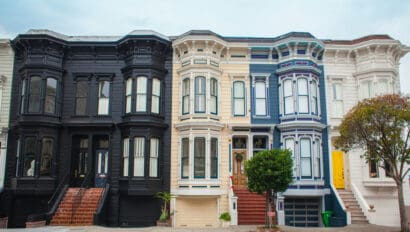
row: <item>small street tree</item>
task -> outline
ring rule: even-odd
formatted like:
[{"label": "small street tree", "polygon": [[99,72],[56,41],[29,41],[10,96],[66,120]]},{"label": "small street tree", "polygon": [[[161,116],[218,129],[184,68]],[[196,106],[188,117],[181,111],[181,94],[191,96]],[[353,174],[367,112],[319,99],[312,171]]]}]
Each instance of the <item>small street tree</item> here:
[{"label": "small street tree", "polygon": [[[293,162],[290,150],[273,149],[259,152],[250,159],[245,162],[245,172],[248,179],[247,183],[248,189],[252,192],[260,194],[266,193],[266,205],[265,216],[267,212],[270,200],[271,193],[275,196],[277,192],[281,192],[285,191],[293,180],[292,174]],[[268,217],[266,215],[265,222],[266,226],[268,226]],[[276,208],[274,206],[275,214],[277,216]]]},{"label": "small street tree", "polygon": [[385,95],[378,97],[364,100],[360,102],[354,107],[350,111],[344,118],[340,126],[340,135],[335,142],[335,146],[345,151],[348,151],[355,148],[363,148],[367,150],[363,155],[367,162],[374,162],[384,169],[389,176],[396,182],[397,189],[401,226],[401,231],[405,232],[409,232],[408,222],[406,216],[406,212],[403,193],[403,182],[409,170],[406,166],[410,161],[409,133],[410,113],[410,104],[408,98],[400,95]]}]

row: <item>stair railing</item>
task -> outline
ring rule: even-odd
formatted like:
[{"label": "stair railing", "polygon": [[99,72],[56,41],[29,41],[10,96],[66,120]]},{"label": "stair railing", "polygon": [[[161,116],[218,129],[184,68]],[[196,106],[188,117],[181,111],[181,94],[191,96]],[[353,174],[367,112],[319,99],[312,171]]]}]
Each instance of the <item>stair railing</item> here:
[{"label": "stair railing", "polygon": [[238,218],[237,207],[237,201],[238,197],[236,196],[235,195],[233,189],[232,176],[230,176],[229,181],[229,188],[228,192],[229,196],[229,202],[230,208],[229,206],[231,218],[231,225],[238,225],[238,221],[237,216]]},{"label": "stair railing", "polygon": [[90,181],[91,183],[92,172],[88,172],[85,177],[81,183],[79,191],[78,191],[73,200],[72,206],[71,217],[71,225],[73,222],[73,220],[77,210],[80,207],[84,193],[87,187],[89,187]]},{"label": "stair railing", "polygon": [[106,184],[101,197],[98,204],[98,207],[95,214],[94,215],[93,222],[94,220],[94,225],[98,225],[102,224],[103,221],[102,218],[105,214],[105,210],[107,202],[108,194],[109,194],[110,184],[106,183]]},{"label": "stair railing", "polygon": [[63,178],[63,179],[59,184],[48,202],[47,203],[47,210],[48,210],[46,214],[46,223],[49,224],[51,220],[51,219],[55,213],[68,188],[69,174],[66,174]]},{"label": "stair railing", "polygon": [[345,205],[344,202],[339,195],[338,191],[336,189],[332,183],[330,186],[338,202],[342,209],[346,214],[346,223],[347,225],[351,224],[351,213],[347,210]]}]

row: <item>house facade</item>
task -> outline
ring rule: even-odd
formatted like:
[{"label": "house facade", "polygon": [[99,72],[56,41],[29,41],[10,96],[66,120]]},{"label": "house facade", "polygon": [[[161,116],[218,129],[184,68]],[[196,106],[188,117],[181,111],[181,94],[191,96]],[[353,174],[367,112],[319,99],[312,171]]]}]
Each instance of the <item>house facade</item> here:
[{"label": "house facade", "polygon": [[0,129],[1,127],[0,136],[0,194],[4,188],[5,175],[6,159],[7,144],[8,130],[9,117],[10,99],[10,95],[12,76],[13,69],[14,53],[9,39],[0,39]]},{"label": "house facade", "polygon": [[[386,171],[374,162],[367,163],[360,156],[366,151],[358,149],[346,153],[336,150],[333,145],[333,139],[339,135],[338,128],[344,115],[361,100],[385,94],[400,93],[400,85],[399,70],[400,60],[410,49],[396,40],[386,35],[372,35],[353,40],[325,40],[324,67],[326,78],[327,103],[330,132],[330,145],[332,160],[333,180],[336,188],[350,190],[357,200],[369,223],[390,226],[400,226],[400,218],[397,195],[396,184]],[[408,179],[406,178],[403,185],[404,191],[404,197],[406,205],[410,205],[410,191]]]},{"label": "house facade", "polygon": [[46,30],[32,30],[18,36],[12,42],[15,52],[15,62],[12,89],[12,105],[10,111],[10,128],[8,142],[5,190],[1,197],[1,211],[9,216],[9,227],[23,227],[29,215],[49,213],[53,206],[49,204],[56,196],[75,191],[80,195],[85,194],[80,188],[104,188],[103,194],[98,204],[99,215],[98,224],[113,226],[145,226],[154,225],[160,214],[160,201],[153,196],[160,191],[169,191],[169,158],[171,87],[171,55],[169,38],[153,31],[134,31],[122,37],[80,37],[67,36]]}]

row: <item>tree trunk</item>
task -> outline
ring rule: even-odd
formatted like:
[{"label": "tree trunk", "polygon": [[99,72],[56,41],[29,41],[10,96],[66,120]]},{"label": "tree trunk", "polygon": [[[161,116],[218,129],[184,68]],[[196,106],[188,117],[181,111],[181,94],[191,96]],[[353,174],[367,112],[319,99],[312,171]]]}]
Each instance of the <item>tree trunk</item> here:
[{"label": "tree trunk", "polygon": [[396,182],[398,191],[398,199],[399,205],[400,217],[401,231],[404,232],[410,232],[410,231],[407,218],[406,211],[403,194],[403,183],[401,180],[400,182]]}]

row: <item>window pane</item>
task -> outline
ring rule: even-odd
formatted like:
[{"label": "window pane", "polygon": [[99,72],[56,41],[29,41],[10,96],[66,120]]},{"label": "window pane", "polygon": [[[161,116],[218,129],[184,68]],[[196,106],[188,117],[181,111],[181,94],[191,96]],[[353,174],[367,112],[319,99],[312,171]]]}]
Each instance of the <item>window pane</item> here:
[{"label": "window pane", "polygon": [[242,82],[235,82],[234,85],[234,97],[237,98],[243,98],[245,97],[244,90],[244,83]]},{"label": "window pane", "polygon": [[88,88],[88,82],[86,81],[79,81],[81,82],[77,82],[76,97],[76,115],[85,115],[87,112],[87,106]]},{"label": "window pane", "polygon": [[308,96],[299,96],[298,99],[298,104],[299,112],[302,113],[307,113],[309,112],[308,105]]},{"label": "window pane", "polygon": [[307,95],[308,93],[307,83],[307,79],[303,78],[299,78],[301,79],[298,79],[297,84],[298,82],[298,95]]},{"label": "window pane", "polygon": [[109,94],[110,82],[106,81],[100,81],[99,84],[99,93],[98,110],[98,114],[102,115],[106,115],[108,114],[109,106]]},{"label": "window pane", "polygon": [[300,142],[300,160],[301,176],[304,177],[311,177],[312,174],[311,169],[311,154],[310,139],[301,139]]},{"label": "window pane", "polygon": [[205,176],[205,138],[195,138],[194,149],[194,177],[197,178],[204,178]]},{"label": "window pane", "polygon": [[315,169],[314,176],[316,177],[320,177],[321,161],[321,145],[320,140],[316,139],[315,142],[315,154],[314,171]]},{"label": "window pane", "polygon": [[160,96],[160,80],[156,78],[153,79],[153,84],[152,91],[153,95]]},{"label": "window pane", "polygon": [[107,98],[100,98],[98,104],[98,114],[101,115],[107,115],[109,110],[109,99]]},{"label": "window pane", "polygon": [[218,88],[217,90],[218,86],[217,85],[218,83],[216,79],[211,79],[210,96],[211,96],[210,103],[210,112],[216,114],[217,112],[217,104]]},{"label": "window pane", "polygon": [[199,113],[205,112],[205,100],[206,102],[205,93],[205,78],[203,77],[196,77],[195,80],[195,112],[201,112]]},{"label": "window pane", "polygon": [[195,107],[195,111],[198,112],[205,112],[205,95],[198,95],[196,96]]},{"label": "window pane", "polygon": [[29,95],[30,93],[29,102],[29,112],[39,112],[40,110],[40,102],[41,84],[41,78],[36,76],[30,78],[30,90]]},{"label": "window pane", "polygon": [[151,98],[152,103],[151,108],[151,112],[155,113],[159,113],[159,111],[160,103],[159,105],[160,99],[160,81],[156,78],[153,79],[152,96],[152,100]]},{"label": "window pane", "polygon": [[185,79],[183,82],[182,93],[183,97],[182,98],[182,113],[184,114],[189,113],[189,104],[190,86],[190,81],[189,79]]},{"label": "window pane", "polygon": [[49,176],[50,174],[51,162],[53,155],[53,139],[51,138],[43,138],[42,143],[41,161],[40,166],[40,176]]},{"label": "window pane", "polygon": [[23,171],[23,176],[34,176],[35,172],[35,158],[36,142],[35,137],[26,137],[24,141],[24,150],[23,157],[24,161],[23,166],[24,164]]},{"label": "window pane", "polygon": [[301,139],[300,142],[301,146],[300,144],[300,156],[303,157],[309,157],[311,156],[310,145],[310,139]]},{"label": "window pane", "polygon": [[310,158],[301,158],[301,176],[304,177],[311,177],[311,162]]},{"label": "window pane", "polygon": [[46,97],[44,105],[45,111],[47,113],[55,113],[56,103],[57,80],[53,78],[47,78],[47,82]]},{"label": "window pane", "polygon": [[255,83],[255,97],[258,98],[266,98],[266,93],[265,82],[261,82],[259,81]]},{"label": "window pane", "polygon": [[146,95],[137,95],[137,99],[136,100],[137,104],[136,109],[137,112],[145,112],[146,110]]},{"label": "window pane", "polygon": [[256,99],[255,102],[256,106],[255,104],[255,114],[258,115],[266,115],[266,103],[265,99]]},{"label": "window pane", "polygon": [[129,174],[129,138],[124,138],[123,141],[123,176],[128,176]]},{"label": "window pane", "polygon": [[145,77],[138,77],[137,80],[137,93],[140,94],[148,92],[146,91],[147,87],[147,78]]},{"label": "window pane", "polygon": [[211,152],[210,169],[211,167],[210,173],[210,177],[213,178],[218,178],[218,141],[216,138],[212,138],[211,141]]},{"label": "window pane", "polygon": [[341,100],[342,98],[342,85],[340,84],[333,84],[333,100]]},{"label": "window pane", "polygon": [[389,90],[388,89],[388,82],[385,80],[383,80],[378,83],[379,95],[383,95],[387,94]]},{"label": "window pane", "polygon": [[285,98],[287,96],[291,96],[293,95],[292,86],[292,80],[285,80],[284,83],[284,94]]},{"label": "window pane", "polygon": [[285,97],[284,102],[285,106],[284,108],[285,110],[285,114],[290,114],[294,113],[294,107],[293,96],[289,96],[291,97]]},{"label": "window pane", "polygon": [[134,138],[134,176],[144,176],[144,160],[145,146],[145,142],[144,138],[140,137],[135,137],[137,138]]},{"label": "window pane", "polygon": [[20,113],[24,113],[24,109],[26,100],[26,82],[27,82],[25,78],[22,83],[21,95],[20,106]]},{"label": "window pane", "polygon": [[234,102],[234,111],[235,109],[234,115],[245,115],[245,100],[243,99],[235,99]]},{"label": "window pane", "polygon": [[109,94],[110,82],[106,81],[100,81],[99,84],[99,97],[102,98],[109,98]]},{"label": "window pane", "polygon": [[188,178],[189,176],[189,140],[188,138],[184,138],[182,139],[181,152],[182,150],[181,159],[181,177],[184,178]]},{"label": "window pane", "polygon": [[296,177],[296,161],[294,151],[295,147],[294,147],[295,145],[294,140],[293,138],[289,138],[285,140],[285,149],[289,149],[291,152],[291,154],[293,162],[293,177]]},{"label": "window pane", "polygon": [[152,177],[158,177],[158,161],[159,139],[153,138],[152,137],[150,144],[150,165],[149,176]]},{"label": "window pane", "polygon": [[147,90],[147,78],[145,77],[138,77],[137,80],[137,88],[136,95],[137,93],[136,106],[136,111],[139,112],[144,112],[146,111],[147,95],[146,96]]}]

